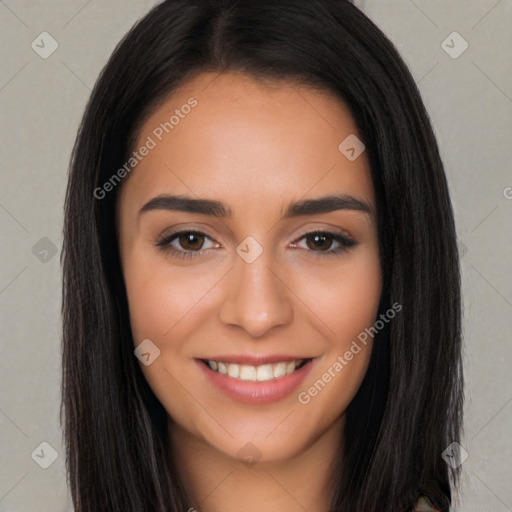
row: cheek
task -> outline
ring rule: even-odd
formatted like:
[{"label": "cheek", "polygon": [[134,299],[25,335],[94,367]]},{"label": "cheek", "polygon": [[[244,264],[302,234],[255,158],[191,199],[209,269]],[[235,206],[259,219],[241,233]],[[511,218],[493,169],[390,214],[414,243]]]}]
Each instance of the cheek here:
[{"label": "cheek", "polygon": [[315,314],[310,316],[324,335],[324,354],[315,370],[302,388],[304,400],[298,400],[303,404],[314,402],[313,408],[318,411],[329,410],[326,414],[326,420],[335,418],[346,408],[356,393],[366,373],[370,359],[373,339],[368,335],[366,330],[374,325],[377,316],[381,293],[381,273],[377,247],[361,252],[340,260],[340,265],[332,266],[322,274],[316,274],[315,279],[308,279],[307,286],[303,284],[299,292]]},{"label": "cheek", "polygon": [[146,338],[153,339],[161,336],[163,332],[171,328],[171,319],[169,313],[175,309],[175,296],[165,292],[166,286],[165,280],[157,279],[156,272],[147,268],[142,261],[133,260],[128,262],[124,270],[125,280],[129,307],[130,321],[135,345]]},{"label": "cheek", "polygon": [[361,332],[375,322],[381,295],[381,272],[377,250],[362,252],[348,256],[345,260],[341,259],[339,265],[325,265],[326,270],[311,272],[308,279],[304,281],[304,275],[300,276],[296,283],[298,294],[317,317],[317,324],[329,341],[339,349],[348,344]]},{"label": "cheek", "polygon": [[210,279],[203,274],[192,270],[166,265],[165,261],[159,261],[149,257],[141,250],[139,255],[132,258],[127,259],[124,268],[124,274],[129,306],[130,320],[134,340],[136,344],[143,339],[148,338],[162,341],[168,337],[172,337],[175,327],[186,317],[187,323],[194,315],[198,304],[211,287]]},{"label": "cheek", "polygon": [[[373,323],[377,312],[381,290],[381,279],[377,248],[372,251],[365,251],[340,259],[339,264],[331,263],[324,265],[316,263],[298,269],[285,271],[286,279],[300,300],[306,307],[305,313],[328,340],[337,345],[343,345]],[[174,334],[178,332],[205,308],[209,309],[207,295],[212,292],[212,297],[219,293],[213,290],[222,272],[214,266],[210,268],[189,266],[185,267],[167,265],[165,261],[148,255],[146,251],[139,250],[126,258],[123,270],[128,298],[131,325],[135,344],[146,338],[152,339],[177,338]]]}]

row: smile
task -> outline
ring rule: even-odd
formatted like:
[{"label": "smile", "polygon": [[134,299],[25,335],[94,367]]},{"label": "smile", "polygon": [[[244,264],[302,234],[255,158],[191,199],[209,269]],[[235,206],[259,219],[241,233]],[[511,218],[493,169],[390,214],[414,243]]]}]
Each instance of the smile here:
[{"label": "smile", "polygon": [[226,355],[211,359],[196,359],[196,363],[204,376],[207,382],[213,384],[215,388],[230,399],[248,404],[261,405],[273,403],[288,397],[299,386],[309,373],[314,365],[317,358],[305,358],[301,359],[290,356],[269,356]]},{"label": "smile", "polygon": [[261,382],[274,380],[291,374],[306,364],[310,359],[302,359],[298,360],[284,361],[272,364],[251,365],[231,363],[221,361],[203,360],[209,367],[212,370],[226,376],[243,381]]}]

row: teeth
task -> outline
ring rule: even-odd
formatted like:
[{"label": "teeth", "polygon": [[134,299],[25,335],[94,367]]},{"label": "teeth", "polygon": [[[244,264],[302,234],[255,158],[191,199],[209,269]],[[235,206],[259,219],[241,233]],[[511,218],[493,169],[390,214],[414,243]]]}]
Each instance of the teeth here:
[{"label": "teeth", "polygon": [[229,366],[228,364],[228,374],[230,377],[237,378],[239,377],[240,369],[239,365],[234,364],[230,364]]},{"label": "teeth", "polygon": [[296,365],[295,361],[291,361],[293,362],[288,363],[286,367],[286,372],[287,374],[292,373],[295,369]]},{"label": "teeth", "polygon": [[303,360],[296,360],[288,362],[282,362],[271,364],[265,364],[257,366],[245,365],[208,360],[207,363],[211,369],[232,378],[237,378],[244,381],[258,381],[260,382],[272,380],[293,373],[297,367],[301,364]]},{"label": "teeth", "polygon": [[273,373],[272,364],[266,364],[257,367],[256,376],[256,380],[259,381],[265,381],[272,380],[274,377]]},{"label": "teeth", "polygon": [[274,365],[274,376],[277,378],[281,377],[287,374],[287,363],[285,362],[280,362]]},{"label": "teeth", "polygon": [[[256,381],[257,373],[256,367],[247,365],[242,365],[241,367],[240,365],[239,377],[241,380],[250,381]],[[239,366],[234,364],[233,364],[233,366]]]}]

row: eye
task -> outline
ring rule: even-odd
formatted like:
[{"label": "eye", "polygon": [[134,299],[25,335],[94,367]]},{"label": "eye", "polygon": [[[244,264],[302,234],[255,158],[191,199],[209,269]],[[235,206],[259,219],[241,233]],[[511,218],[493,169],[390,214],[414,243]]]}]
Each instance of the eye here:
[{"label": "eye", "polygon": [[159,247],[166,251],[171,251],[175,256],[186,258],[190,258],[198,256],[202,254],[211,247],[202,248],[206,239],[212,240],[209,236],[204,233],[197,231],[182,231],[165,235],[159,238],[157,245]]},{"label": "eye", "polygon": [[[307,233],[298,239],[299,240],[305,239],[307,248],[312,250],[309,252],[314,252],[316,256],[322,257],[337,256],[347,251],[351,247],[355,246],[356,242],[347,236],[339,233],[334,233],[326,231],[316,231]],[[332,248],[333,243],[338,244],[338,247]]]},{"label": "eye", "polygon": [[[170,252],[174,255],[181,258],[194,258],[200,256],[215,245],[215,243],[205,248],[204,244],[206,240],[213,242],[213,239],[204,233],[199,231],[190,230],[171,233],[160,237],[157,242],[157,246],[163,250]],[[321,257],[337,256],[356,245],[355,241],[347,236],[342,234],[325,231],[314,231],[303,235],[291,244],[296,247],[297,241],[306,240],[306,248],[316,256]],[[332,248],[333,243],[339,246]]]}]

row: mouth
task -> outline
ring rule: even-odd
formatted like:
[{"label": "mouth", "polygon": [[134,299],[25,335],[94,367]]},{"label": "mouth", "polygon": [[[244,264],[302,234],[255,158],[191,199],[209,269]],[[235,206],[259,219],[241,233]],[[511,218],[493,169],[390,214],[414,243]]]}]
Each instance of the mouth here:
[{"label": "mouth", "polygon": [[201,359],[201,362],[205,365],[212,371],[233,379],[248,382],[264,382],[277,380],[283,378],[296,372],[312,361],[312,357],[303,359],[295,359],[257,365],[241,364],[221,360]]},{"label": "mouth", "polygon": [[256,405],[264,405],[277,402],[290,396],[301,384],[310,372],[318,358],[305,358],[299,359],[294,356],[284,356],[269,355],[265,356],[233,355],[220,355],[214,359],[196,359],[196,362],[201,370],[207,382],[213,384],[215,388],[230,399],[247,404]]}]

